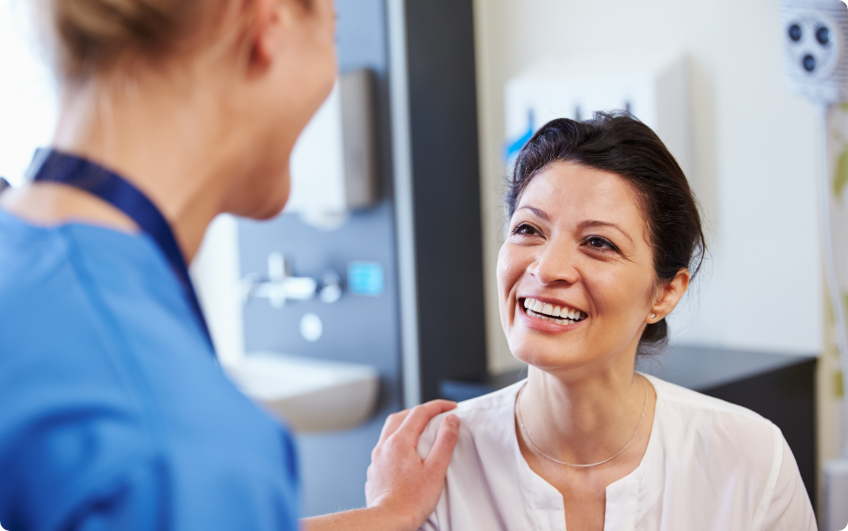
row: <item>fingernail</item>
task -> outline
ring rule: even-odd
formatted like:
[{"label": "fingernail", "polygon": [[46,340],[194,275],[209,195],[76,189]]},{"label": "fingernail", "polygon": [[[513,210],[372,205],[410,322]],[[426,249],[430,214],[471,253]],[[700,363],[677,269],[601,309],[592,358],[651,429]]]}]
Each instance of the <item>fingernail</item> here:
[{"label": "fingernail", "polygon": [[449,423],[449,427],[454,428],[458,428],[460,424],[458,417],[451,415],[446,418],[447,422]]}]

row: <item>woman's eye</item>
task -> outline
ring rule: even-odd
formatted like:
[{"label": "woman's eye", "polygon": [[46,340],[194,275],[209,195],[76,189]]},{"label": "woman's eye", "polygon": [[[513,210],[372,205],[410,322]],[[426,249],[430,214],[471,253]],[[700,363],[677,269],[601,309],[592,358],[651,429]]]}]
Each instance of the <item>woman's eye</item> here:
[{"label": "woman's eye", "polygon": [[527,224],[523,223],[517,226],[513,231],[513,234],[524,235],[537,235],[538,231],[533,227]]},{"label": "woman's eye", "polygon": [[596,236],[591,236],[586,239],[586,243],[591,247],[595,249],[602,250],[610,250],[617,251],[616,247],[606,239]]}]

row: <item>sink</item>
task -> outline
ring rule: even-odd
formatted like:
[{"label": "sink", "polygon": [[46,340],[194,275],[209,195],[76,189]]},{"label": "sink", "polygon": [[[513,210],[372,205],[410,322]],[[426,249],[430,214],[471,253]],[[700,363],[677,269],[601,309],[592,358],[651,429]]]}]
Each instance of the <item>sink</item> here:
[{"label": "sink", "polygon": [[361,364],[338,362],[270,352],[256,352],[244,356],[233,365],[225,366],[224,370],[242,392],[297,432],[317,432],[348,429],[357,426],[369,418],[377,402],[379,387],[379,376],[376,368]]}]

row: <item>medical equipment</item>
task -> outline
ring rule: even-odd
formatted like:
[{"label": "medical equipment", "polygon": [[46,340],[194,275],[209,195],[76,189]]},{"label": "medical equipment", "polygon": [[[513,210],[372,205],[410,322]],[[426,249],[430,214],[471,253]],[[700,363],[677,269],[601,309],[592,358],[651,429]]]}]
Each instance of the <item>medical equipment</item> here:
[{"label": "medical equipment", "polygon": [[[845,46],[848,35],[848,8],[840,0],[782,0],[782,24],[786,85],[789,90],[809,99],[816,107],[820,131],[820,164],[819,177],[822,233],[826,279],[834,316],[838,348],[842,367],[843,389],[848,389],[848,324],[846,320],[846,307],[848,300],[848,263],[838,263],[839,258],[844,259],[848,250],[848,232],[843,224],[838,222],[840,213],[848,208],[845,188],[840,185],[839,172],[831,168],[830,132],[828,119],[833,106],[848,101],[848,51]],[[848,435],[840,459],[827,463],[824,468],[825,486],[825,499],[824,530],[839,531],[848,521]],[[845,425],[848,430],[848,407],[846,413]]]}]

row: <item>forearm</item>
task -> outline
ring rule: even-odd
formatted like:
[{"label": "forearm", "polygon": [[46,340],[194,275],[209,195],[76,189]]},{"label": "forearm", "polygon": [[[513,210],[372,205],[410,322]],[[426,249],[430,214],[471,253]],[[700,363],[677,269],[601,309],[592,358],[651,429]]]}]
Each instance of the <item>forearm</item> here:
[{"label": "forearm", "polygon": [[410,516],[393,513],[379,507],[353,510],[328,515],[309,518],[301,520],[301,530],[306,531],[416,531],[423,522],[414,522]]}]

